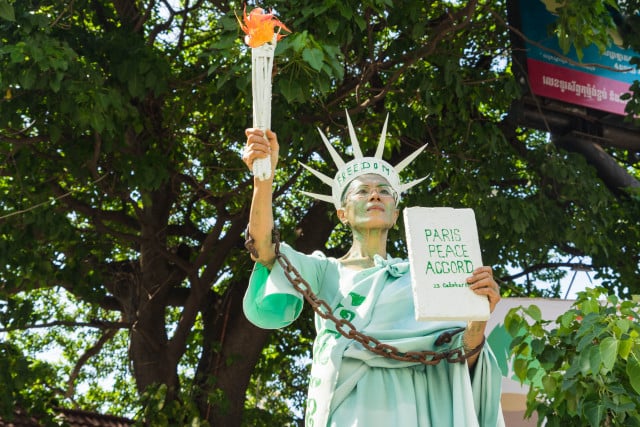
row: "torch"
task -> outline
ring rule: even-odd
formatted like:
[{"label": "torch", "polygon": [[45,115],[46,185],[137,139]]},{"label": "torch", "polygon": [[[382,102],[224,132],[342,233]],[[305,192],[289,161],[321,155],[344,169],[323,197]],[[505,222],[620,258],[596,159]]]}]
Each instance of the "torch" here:
[{"label": "torch", "polygon": [[[243,14],[243,22],[238,19],[242,31],[246,34],[245,43],[252,48],[252,93],[253,115],[253,127],[265,131],[270,128],[271,124],[272,69],[273,70],[274,53],[277,43],[284,35],[280,34],[281,29],[291,32],[288,28],[271,13],[266,13],[262,8],[254,8],[247,16],[245,7]],[[271,175],[271,165],[270,156],[263,159],[254,160],[252,168],[254,176],[261,180],[267,180]],[[278,27],[277,32],[274,27]]]}]

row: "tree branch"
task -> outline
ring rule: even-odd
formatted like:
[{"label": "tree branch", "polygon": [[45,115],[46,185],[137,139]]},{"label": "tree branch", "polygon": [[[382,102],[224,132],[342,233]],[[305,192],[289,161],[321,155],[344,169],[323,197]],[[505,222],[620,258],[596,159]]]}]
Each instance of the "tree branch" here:
[{"label": "tree branch", "polygon": [[190,281],[192,286],[186,301],[173,337],[169,341],[167,350],[169,358],[176,363],[185,351],[185,343],[192,328],[198,313],[207,301],[204,297],[217,272],[219,272],[228,253],[235,245],[244,228],[247,218],[246,213],[234,220],[224,236],[216,246],[212,258],[199,278],[192,277]]},{"label": "tree branch", "polygon": [[527,43],[537,47],[538,48],[560,58],[570,64],[578,67],[593,68],[600,68],[608,71],[624,73],[634,70],[630,68],[619,69],[599,63],[584,63],[576,61],[560,52],[559,52],[529,38],[517,28],[507,23],[501,15],[494,10],[491,10],[492,15],[496,18],[497,21],[510,31],[517,35],[520,38]]},{"label": "tree branch", "polygon": [[78,199],[71,197],[73,192],[65,191],[57,182],[52,185],[53,193],[69,207],[91,218],[97,230],[115,236],[124,240],[136,243],[141,243],[141,238],[134,234],[117,231],[105,224],[105,221],[114,221],[128,228],[135,229],[138,224],[134,219],[122,212],[114,211],[108,211],[95,209]]},{"label": "tree branch", "polygon": [[[0,220],[2,220],[13,216],[22,214],[36,209],[40,207],[48,205],[66,198],[71,196],[75,191],[68,191],[66,192],[58,192],[54,199],[45,201],[21,210],[14,211],[2,216],[0,216]],[[102,176],[90,184],[96,184],[107,176]]]},{"label": "tree branch", "polygon": [[555,144],[562,148],[581,154],[590,164],[596,168],[598,175],[614,195],[621,197],[624,193],[621,189],[628,188],[636,188],[640,187],[640,182],[623,167],[598,144],[592,135],[585,134],[575,131],[573,131],[567,134],[555,137],[553,140]]},{"label": "tree branch", "polygon": [[9,332],[18,330],[39,329],[49,328],[58,326],[71,328],[80,327],[87,327],[105,330],[116,329],[127,329],[131,327],[131,323],[125,322],[114,322],[99,320],[95,319],[88,322],[83,322],[59,320],[45,323],[24,325],[5,328],[0,328],[0,332]]},{"label": "tree branch", "polygon": [[[140,12],[136,5],[137,2],[134,2],[130,0],[114,0],[113,4],[123,26],[133,28],[141,16]],[[155,4],[155,1],[150,1],[149,7]]]},{"label": "tree branch", "polygon": [[557,263],[552,262],[548,263],[542,263],[538,264],[528,267],[521,272],[513,275],[504,276],[498,280],[505,281],[511,281],[536,271],[566,267],[576,270],[584,270],[588,271],[592,270],[592,265],[584,263],[558,262]]},{"label": "tree branch", "polygon": [[[385,70],[394,68],[399,63],[404,64],[399,68],[395,69],[395,72],[391,75],[382,89],[375,95],[367,99],[350,111],[350,114],[361,111],[385,98],[392,85],[403,76],[410,67],[418,61],[434,52],[440,41],[445,38],[453,31],[459,31],[469,25],[474,15],[472,12],[477,6],[478,0],[468,2],[466,6],[453,14],[449,14],[447,18],[442,20],[432,29],[431,33],[433,36],[426,45],[413,51],[407,53],[398,59],[382,62],[378,66],[376,61],[373,61],[373,65],[369,67],[365,66],[360,78],[351,80],[349,84],[345,85],[336,92],[343,94],[327,103],[327,107],[338,104],[348,96],[357,87],[368,81],[380,70]],[[383,57],[389,53],[384,52],[379,56]]]},{"label": "tree branch", "polygon": [[70,398],[73,396],[75,389],[75,382],[82,368],[88,361],[92,357],[98,354],[105,344],[114,337],[118,330],[119,329],[107,329],[94,345],[87,350],[77,361],[71,373],[67,382],[67,389],[65,394],[65,398]]}]

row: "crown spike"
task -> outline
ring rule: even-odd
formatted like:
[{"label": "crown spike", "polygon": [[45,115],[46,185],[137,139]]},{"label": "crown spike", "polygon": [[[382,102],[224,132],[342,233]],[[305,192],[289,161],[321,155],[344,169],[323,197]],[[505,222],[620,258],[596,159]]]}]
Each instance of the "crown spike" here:
[{"label": "crown spike", "polygon": [[309,197],[319,200],[333,204],[335,203],[335,202],[332,196],[328,195],[321,194],[303,191],[299,192]]},{"label": "crown spike", "polygon": [[428,178],[428,176],[425,176],[425,177],[414,180],[410,182],[406,183],[400,185],[401,190],[401,194],[407,191],[411,188]]},{"label": "crown spike", "polygon": [[354,154],[354,158],[358,159],[363,158],[363,155],[352,123],[347,109],[345,110],[349,132],[350,137]]},{"label": "crown spike", "polygon": [[425,144],[403,160],[395,166],[394,167],[394,168],[398,174],[399,173],[408,165],[426,148],[428,144]]},{"label": "crown spike", "polygon": [[320,129],[321,128],[317,128],[325,145],[329,152],[334,162],[338,169],[339,170],[344,167],[346,163],[344,161],[337,152],[331,144],[325,135]]},{"label": "crown spike", "polygon": [[301,165],[324,183],[330,186],[332,186],[334,181],[333,179],[326,175],[320,172],[315,170],[307,165],[301,162],[300,163]]},{"label": "crown spike", "polygon": [[375,158],[382,159],[383,157],[384,150],[386,137],[388,120],[389,116],[389,113],[387,113],[379,141],[376,151],[374,155]]},{"label": "crown spike", "polygon": [[302,166],[325,184],[329,185],[333,192],[329,195],[300,191],[300,193],[312,198],[333,204],[339,210],[341,206],[341,195],[352,180],[364,174],[373,173],[384,177],[398,194],[396,205],[400,202],[401,194],[425,180],[428,177],[420,178],[408,183],[402,183],[399,173],[413,161],[426,148],[427,144],[417,149],[394,167],[383,159],[389,115],[387,114],[376,150],[375,157],[364,157],[347,110],[346,112],[348,128],[353,150],[354,158],[347,163],[343,160],[324,133],[318,128],[321,137],[325,145],[338,169],[336,175],[332,178],[300,162]]}]

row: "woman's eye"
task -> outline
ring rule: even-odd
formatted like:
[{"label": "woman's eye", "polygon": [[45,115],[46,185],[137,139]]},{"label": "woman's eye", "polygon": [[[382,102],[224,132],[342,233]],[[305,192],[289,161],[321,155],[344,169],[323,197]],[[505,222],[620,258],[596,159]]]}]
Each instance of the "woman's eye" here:
[{"label": "woman's eye", "polygon": [[360,188],[356,190],[355,194],[360,195],[365,195],[369,193],[368,189]]},{"label": "woman's eye", "polygon": [[389,189],[385,188],[380,188],[379,191],[380,195],[385,196],[391,196],[392,194],[392,193]]}]

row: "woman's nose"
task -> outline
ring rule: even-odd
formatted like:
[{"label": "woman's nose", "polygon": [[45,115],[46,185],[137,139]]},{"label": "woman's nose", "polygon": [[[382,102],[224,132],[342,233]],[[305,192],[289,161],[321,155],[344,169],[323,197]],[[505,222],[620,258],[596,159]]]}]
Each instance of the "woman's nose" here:
[{"label": "woman's nose", "polygon": [[[375,197],[376,199],[381,199],[380,192],[377,188],[374,188],[369,191],[369,198],[372,199]],[[374,195],[375,193],[375,196]]]}]

